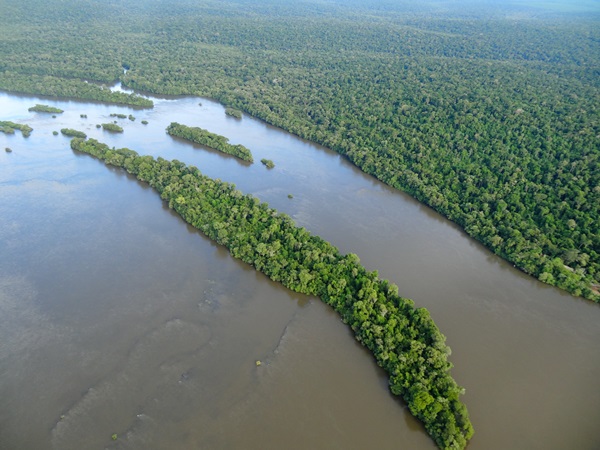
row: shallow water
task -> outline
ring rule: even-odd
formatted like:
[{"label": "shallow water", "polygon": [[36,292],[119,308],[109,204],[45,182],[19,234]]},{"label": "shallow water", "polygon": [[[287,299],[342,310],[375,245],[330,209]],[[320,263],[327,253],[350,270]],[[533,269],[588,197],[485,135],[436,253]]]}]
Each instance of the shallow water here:
[{"label": "shallow water", "polygon": [[[293,217],[296,222],[348,252],[357,253],[366,267],[397,283],[401,294],[428,308],[452,349],[453,375],[468,393],[464,397],[476,430],[470,449],[594,449],[600,447],[597,425],[600,419],[600,351],[600,307],[537,282],[496,257],[429,208],[365,175],[336,154],[246,116],[241,121],[225,116],[223,106],[203,98],[158,98],[152,111],[75,101],[60,101],[0,93],[0,119],[28,123],[35,129],[30,137],[0,134],[0,147],[12,147],[13,153],[0,152],[0,400],[0,448],[38,449],[123,448],[323,448],[436,448],[421,427],[388,392],[386,377],[335,314],[318,300],[290,292],[237,260],[180,220],[148,186],[88,156],[71,152],[67,137],[51,135],[65,126],[77,129],[108,144],[195,165],[207,175],[228,181]],[[167,136],[164,129],[171,121],[204,128],[251,148],[256,163],[250,164]],[[117,119],[125,133],[111,135],[94,125],[114,120],[109,113],[133,114],[137,120]],[[37,102],[65,109],[58,117],[26,111]],[[275,168],[269,171],[259,162],[262,157],[274,160]]]}]

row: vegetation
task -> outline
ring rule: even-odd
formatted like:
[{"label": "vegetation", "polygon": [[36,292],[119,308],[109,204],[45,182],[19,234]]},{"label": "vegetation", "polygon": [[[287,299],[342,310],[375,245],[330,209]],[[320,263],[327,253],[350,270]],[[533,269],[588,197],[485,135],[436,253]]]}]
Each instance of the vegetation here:
[{"label": "vegetation", "polygon": [[40,112],[57,114],[65,112],[64,111],[64,110],[46,105],[36,104],[35,106],[28,108],[28,111],[33,112]]},{"label": "vegetation", "polygon": [[10,121],[0,121],[0,132],[7,134],[14,134],[15,130],[20,130],[23,136],[28,138],[33,130],[29,125],[24,124],[20,124]]},{"label": "vegetation", "polygon": [[112,92],[108,88],[84,81],[79,79],[61,78],[55,76],[32,73],[11,72],[6,70],[2,72],[2,66],[0,66],[0,90],[26,93],[49,96],[50,97],[71,97],[90,100],[148,108],[154,107],[152,101],[135,94],[129,94],[121,92]]},{"label": "vegetation", "polygon": [[100,125],[104,130],[112,132],[123,132],[123,128],[120,126],[114,123],[104,123]]},{"label": "vegetation", "polygon": [[116,117],[122,119],[128,118],[126,114],[115,113],[112,113],[111,112],[110,117]]},{"label": "vegetation", "polygon": [[5,150],[6,153],[11,153],[12,151],[13,150],[9,147],[6,147]]},{"label": "vegetation", "polygon": [[213,133],[201,128],[195,127],[190,127],[173,122],[168,126],[166,130],[169,135],[179,137],[204,146],[229,154],[246,161],[253,162],[251,151],[241,144],[231,145],[226,137]]},{"label": "vegetation", "polygon": [[80,118],[87,118],[87,114],[80,114]]},{"label": "vegetation", "polygon": [[148,121],[147,120],[143,120],[140,122],[144,125],[147,125],[148,123]]},{"label": "vegetation", "polygon": [[271,160],[264,158],[262,160],[261,158],[261,163],[265,165],[268,169],[271,169],[275,167],[275,165],[272,160]]},{"label": "vegetation", "polygon": [[192,94],[215,98],[231,108],[244,111],[291,132],[334,149],[369,174],[416,197],[464,228],[466,232],[524,271],[545,282],[598,301],[597,286],[600,282],[600,107],[600,31],[598,12],[584,2],[572,2],[560,11],[520,2],[518,9],[510,2],[465,2],[466,8],[455,9],[455,2],[359,1],[298,2],[237,0],[219,2],[218,8],[206,0],[172,2],[167,15],[161,1],[118,6],[93,0],[54,2],[11,3],[0,19],[0,89],[49,95],[148,105],[149,100],[123,93],[113,93],[83,79],[109,83],[118,79],[127,87],[163,94]]},{"label": "vegetation", "polygon": [[51,133],[55,136],[57,136],[59,134],[58,131],[54,131]]},{"label": "vegetation", "polygon": [[243,118],[242,117],[242,113],[240,110],[232,108],[227,107],[226,109],[225,107],[225,114],[232,117],[239,119]]},{"label": "vegetation", "polygon": [[399,296],[397,287],[364,268],[355,254],[342,255],[331,244],[295,225],[289,216],[279,213],[250,195],[244,195],[230,184],[203,176],[198,169],[179,162],[142,156],[129,149],[111,149],[106,145],[94,140],[72,139],[71,146],[74,150],[90,154],[111,165],[123,168],[158,191],[162,199],[186,221],[228,249],[233,256],[244,261],[294,291],[317,296],[336,310],[353,330],[357,339],[373,353],[378,364],[388,372],[391,392],[404,398],[413,414],[423,422],[427,431],[441,448],[463,449],[473,433],[465,405],[458,400],[462,390],[449,375],[451,364],[446,360],[451,351],[425,308],[415,308],[412,301]]},{"label": "vegetation", "polygon": [[84,139],[88,136],[85,133],[74,129],[66,128],[64,128],[60,130],[62,134],[69,137],[75,137]]}]

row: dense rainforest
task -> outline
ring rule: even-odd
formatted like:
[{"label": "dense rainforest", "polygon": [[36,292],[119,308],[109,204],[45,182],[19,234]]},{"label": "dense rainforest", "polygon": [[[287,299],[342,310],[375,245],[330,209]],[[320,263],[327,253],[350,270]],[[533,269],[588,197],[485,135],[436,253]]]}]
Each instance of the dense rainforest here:
[{"label": "dense rainforest", "polygon": [[147,105],[148,100],[110,91],[85,80],[108,84],[120,79],[125,86],[161,94],[191,94],[211,97],[341,153],[364,171],[397,188],[406,191],[460,225],[469,234],[524,271],[545,282],[598,302],[600,279],[600,17],[596,2],[486,1],[441,2],[304,0],[229,1],[151,0],[126,2],[93,0],[53,2],[33,0],[26,3],[8,2],[0,16],[0,89],[39,94],[69,96]]},{"label": "dense rainforest", "polygon": [[388,372],[391,392],[404,398],[411,412],[424,423],[426,429],[441,449],[463,449],[474,432],[465,406],[458,398],[462,391],[449,374],[451,366],[447,359],[450,352],[442,335],[425,308],[415,308],[412,301],[399,296],[397,287],[364,268],[355,254],[341,255],[336,247],[294,224],[291,218],[272,209],[251,195],[244,195],[231,184],[204,176],[198,169],[175,160],[155,159],[150,156],[141,156],[131,149],[115,149],[92,139],[87,141],[75,138],[70,143],[74,150],[90,154],[110,165],[121,167],[157,190],[163,200],[186,221],[214,240],[228,248],[233,256],[244,261],[294,291],[317,296],[336,310],[355,333],[356,338],[372,352],[380,366]]}]

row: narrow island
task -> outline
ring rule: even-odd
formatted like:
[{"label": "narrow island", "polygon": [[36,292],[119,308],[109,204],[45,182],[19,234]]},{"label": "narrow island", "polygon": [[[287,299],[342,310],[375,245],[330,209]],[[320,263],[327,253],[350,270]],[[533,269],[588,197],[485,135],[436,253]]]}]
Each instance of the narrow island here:
[{"label": "narrow island", "polygon": [[7,134],[14,134],[15,130],[20,130],[23,136],[28,138],[33,130],[29,125],[23,124],[19,124],[14,122],[8,121],[0,121],[0,132]]},{"label": "narrow island", "polygon": [[62,134],[69,137],[75,137],[84,139],[88,136],[85,133],[74,129],[66,128],[64,128],[60,130]]},{"label": "narrow island", "polygon": [[49,105],[36,104],[35,106],[28,108],[28,111],[33,112],[41,112],[46,113],[59,114],[65,112],[62,109],[49,106]]},{"label": "narrow island", "polygon": [[253,158],[249,149],[244,146],[239,144],[235,145],[230,144],[228,139],[224,136],[219,135],[198,127],[190,127],[174,122],[168,126],[166,130],[169,135],[179,137],[204,146],[229,154],[238,158],[249,162],[253,162]]},{"label": "narrow island", "polygon": [[107,145],[92,139],[86,140],[74,138],[71,142],[72,149],[92,155],[109,165],[120,167],[156,189],[162,199],[186,221],[229,250],[233,256],[249,264],[293,291],[316,296],[336,310],[354,332],[356,339],[371,351],[379,365],[388,373],[390,390],[404,399],[413,415],[422,421],[428,433],[441,449],[463,449],[474,433],[466,407],[459,398],[463,391],[448,373],[452,366],[448,359],[449,351],[444,338],[425,308],[416,308],[411,300],[399,296],[397,286],[379,278],[376,272],[366,271],[355,254],[341,255],[336,247],[295,224],[289,216],[279,213],[251,195],[244,195],[231,184],[202,175],[198,169],[178,161],[139,155],[131,149],[110,149]]}]

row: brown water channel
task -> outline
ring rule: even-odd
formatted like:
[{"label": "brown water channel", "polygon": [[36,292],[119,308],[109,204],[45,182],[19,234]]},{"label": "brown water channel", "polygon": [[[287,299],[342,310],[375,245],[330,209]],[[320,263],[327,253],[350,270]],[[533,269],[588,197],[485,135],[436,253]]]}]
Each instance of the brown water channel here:
[{"label": "brown water channel", "polygon": [[[435,447],[422,428],[388,392],[386,378],[335,313],[316,299],[294,294],[239,261],[181,221],[149,187],[89,157],[71,152],[68,139],[51,132],[69,126],[114,146],[197,165],[206,175],[227,180],[294,218],[298,224],[334,243],[344,252],[356,252],[366,267],[397,283],[401,294],[428,308],[452,349],[453,375],[466,390],[465,398],[476,432],[469,449],[600,449],[600,307],[570,296],[527,277],[480,246],[452,224],[419,203],[363,174],[336,154],[245,116],[241,121],[226,116],[221,105],[199,98],[158,99],[152,111],[74,101],[59,101],[0,93],[0,119],[28,123],[35,129],[30,137],[0,134],[0,407],[0,449],[281,449],[431,449]],[[169,137],[164,130],[171,121],[202,127],[251,148],[256,162],[252,165]],[[121,135],[96,130],[95,124],[111,121],[110,113],[134,114],[136,121],[118,120],[125,130]],[[64,108],[59,116],[26,111],[37,102]],[[258,160],[271,158],[277,167],[268,171]]]}]

